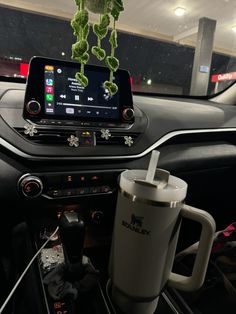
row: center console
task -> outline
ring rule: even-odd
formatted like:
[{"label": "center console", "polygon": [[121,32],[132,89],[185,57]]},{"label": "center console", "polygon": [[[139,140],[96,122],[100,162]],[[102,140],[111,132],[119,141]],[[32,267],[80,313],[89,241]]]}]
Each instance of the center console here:
[{"label": "center console", "polygon": [[[112,98],[103,86],[103,82],[109,79],[109,69],[90,65],[86,66],[85,73],[89,80],[89,87],[83,88],[75,78],[80,67],[79,63],[38,57],[34,57],[31,61],[23,102],[23,110],[17,125],[10,125],[14,132],[9,135],[9,143],[13,143],[14,151],[23,158],[22,165],[16,165],[17,171],[14,177],[16,184],[13,190],[23,210],[13,220],[18,222],[12,231],[14,275],[19,276],[31,258],[52,233],[59,224],[60,229],[56,235],[41,252],[38,259],[30,270],[12,302],[9,312],[14,314],[33,313],[71,314],[75,313],[92,314],[115,313],[109,294],[108,268],[119,177],[120,173],[126,169],[122,158],[131,158],[144,150],[140,141],[148,124],[147,118],[137,106],[134,109],[129,74],[126,70],[119,70],[113,75],[119,90]],[[63,271],[71,293],[56,295],[51,279],[60,280],[61,264],[67,265]],[[163,307],[166,313],[173,313],[166,297],[162,297],[158,307]],[[81,282],[84,270],[81,264],[86,265],[91,276]],[[73,297],[74,286],[81,289],[77,299]],[[60,222],[66,213],[69,220],[64,224]],[[110,162],[112,158],[121,160],[114,165]],[[74,252],[81,253],[76,258]],[[77,276],[78,280],[73,279]]]},{"label": "center console", "polygon": [[[119,310],[115,308],[111,300],[111,287],[107,272],[109,252],[102,247],[95,252],[87,248],[86,243],[86,236],[83,231],[87,232],[82,216],[75,208],[71,208],[59,213],[57,218],[44,220],[45,222],[33,220],[28,224],[22,223],[14,228],[12,238],[14,242],[14,254],[17,267],[16,272],[20,274],[24,269],[36,250],[40,248],[53,233],[54,235],[49,242],[40,252],[39,257],[28,272],[14,296],[11,307],[15,309],[11,313],[18,314],[29,313],[42,314],[46,313],[57,314],[73,314],[77,313],[92,314],[122,314]],[[164,292],[160,297],[160,301],[157,309],[155,313],[164,313],[168,314],[179,313],[173,305],[169,296]],[[54,231],[57,224],[59,225],[59,230],[55,233]]]}]

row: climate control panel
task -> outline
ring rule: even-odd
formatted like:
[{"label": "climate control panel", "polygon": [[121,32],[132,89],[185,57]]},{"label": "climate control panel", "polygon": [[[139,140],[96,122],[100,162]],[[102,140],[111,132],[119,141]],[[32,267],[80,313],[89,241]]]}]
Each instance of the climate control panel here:
[{"label": "climate control panel", "polygon": [[82,171],[66,173],[65,172],[55,173],[42,173],[26,174],[21,177],[18,182],[18,192],[24,197],[31,199],[42,197],[49,199],[55,199],[76,197],[91,196],[102,194],[111,194],[117,187],[117,179],[119,175],[123,170],[105,170],[103,171],[90,171],[80,172]]}]

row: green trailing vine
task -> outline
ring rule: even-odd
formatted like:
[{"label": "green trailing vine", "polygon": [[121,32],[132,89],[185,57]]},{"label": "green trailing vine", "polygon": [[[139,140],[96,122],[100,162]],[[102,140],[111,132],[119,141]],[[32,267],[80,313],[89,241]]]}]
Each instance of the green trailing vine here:
[{"label": "green trailing vine", "polygon": [[[90,27],[89,26],[89,11],[94,13],[99,14],[99,23],[93,25],[93,31],[97,38],[97,45],[92,47],[91,52],[99,61],[103,61],[105,58],[105,62],[110,71],[109,79],[102,84],[109,92],[111,96],[115,95],[118,90],[118,86],[113,81],[114,72],[116,72],[119,67],[119,61],[115,56],[115,50],[118,46],[117,39],[116,21],[118,21],[120,14],[124,9],[122,0],[75,0],[77,7],[77,11],[71,23],[75,35],[77,39],[76,43],[72,45],[72,59],[79,61],[81,64],[80,72],[76,72],[76,79],[80,82],[82,86],[86,87],[89,83],[87,78],[84,73],[84,67],[89,60],[89,44],[87,39],[89,34]],[[111,48],[110,56],[107,56],[106,51],[101,47],[102,40],[107,36],[111,18],[113,18],[113,26],[110,35],[109,41]]]},{"label": "green trailing vine", "polygon": [[110,23],[110,19],[109,14],[105,13],[107,14],[101,15],[100,16],[100,23],[98,24],[94,24],[93,27],[93,31],[94,33],[97,37],[97,46],[93,46],[92,48],[92,52],[97,58],[100,61],[104,60],[106,56],[106,54],[105,50],[101,48],[101,40],[106,37],[106,36],[108,32],[108,27]]},{"label": "green trailing vine", "polygon": [[82,86],[86,87],[88,84],[88,79],[84,74],[84,67],[87,62],[88,62],[89,58],[88,49],[89,51],[89,45],[87,40],[89,33],[89,25],[88,23],[89,19],[89,15],[88,10],[85,9],[85,0],[75,0],[77,7],[77,12],[76,12],[74,17],[71,22],[71,25],[74,31],[74,35],[78,38],[77,39],[76,43],[72,45],[72,59],[74,59],[80,62],[81,64],[80,72],[76,72],[76,79],[80,82]]}]

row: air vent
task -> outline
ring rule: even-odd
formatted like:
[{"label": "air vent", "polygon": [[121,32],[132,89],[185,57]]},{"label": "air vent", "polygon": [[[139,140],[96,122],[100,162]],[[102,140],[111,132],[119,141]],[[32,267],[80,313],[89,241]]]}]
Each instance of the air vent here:
[{"label": "air vent", "polygon": [[129,137],[128,142],[130,139],[133,143],[132,142],[131,146],[136,143],[139,135],[139,133],[131,133],[117,132],[115,133],[111,132],[111,137],[107,140],[101,136],[101,133],[96,132],[96,144],[99,145],[117,145],[122,146],[127,145],[127,137]]},{"label": "air vent", "polygon": [[76,136],[76,132],[72,130],[68,130],[48,129],[41,129],[37,128],[37,133],[34,134],[34,136],[30,136],[24,133],[25,129],[23,128],[16,128],[16,131],[22,135],[26,139],[38,144],[47,145],[57,145],[64,146],[62,145],[68,146],[68,142],[67,139],[72,135]]},{"label": "air vent", "polygon": [[[26,139],[32,142],[43,145],[51,145],[64,146],[68,146],[68,139],[71,135],[75,136],[79,138],[79,146],[93,146],[93,143],[96,143],[97,146],[103,145],[108,146],[128,146],[126,147],[132,146],[136,143],[140,134],[138,133],[114,132],[110,131],[110,138],[106,139],[102,137],[102,133],[97,131],[95,132],[91,132],[70,130],[56,129],[51,129],[37,128],[37,133],[35,133],[31,136],[25,133],[25,128],[16,128],[15,130],[22,136]],[[88,133],[93,135],[85,135]],[[94,136],[96,137],[96,141],[94,140]]]}]

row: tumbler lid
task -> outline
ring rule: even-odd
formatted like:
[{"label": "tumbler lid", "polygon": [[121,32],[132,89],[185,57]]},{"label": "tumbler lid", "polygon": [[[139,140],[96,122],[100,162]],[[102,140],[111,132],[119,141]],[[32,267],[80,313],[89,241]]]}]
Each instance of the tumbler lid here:
[{"label": "tumbler lid", "polygon": [[185,199],[187,191],[187,183],[181,179],[177,177],[171,175],[168,171],[161,169],[156,169],[160,153],[157,151],[153,151],[150,160],[148,170],[127,170],[121,173],[120,178],[120,186],[121,190],[131,195],[132,196],[147,199],[158,202],[177,202],[182,201]]}]

